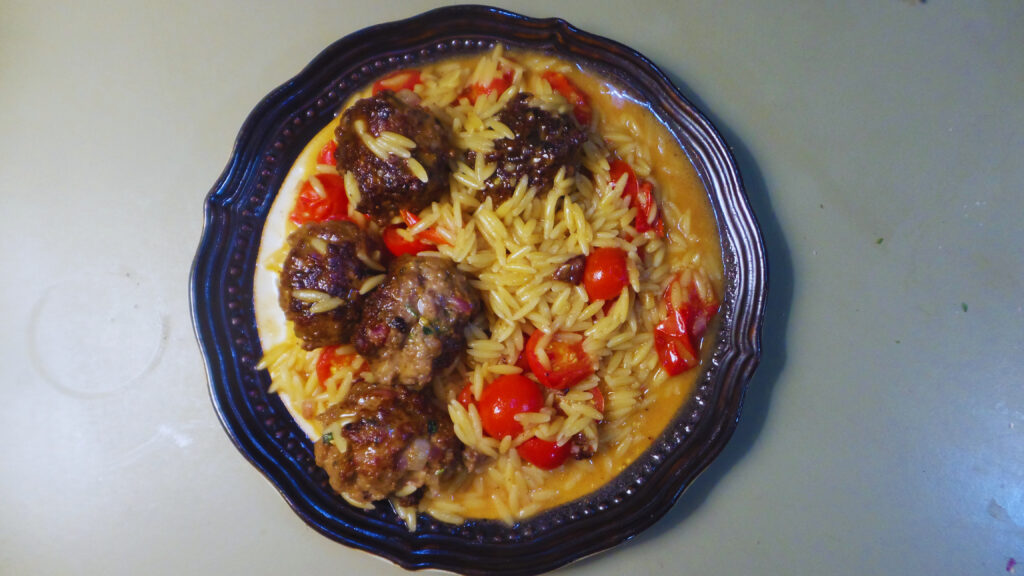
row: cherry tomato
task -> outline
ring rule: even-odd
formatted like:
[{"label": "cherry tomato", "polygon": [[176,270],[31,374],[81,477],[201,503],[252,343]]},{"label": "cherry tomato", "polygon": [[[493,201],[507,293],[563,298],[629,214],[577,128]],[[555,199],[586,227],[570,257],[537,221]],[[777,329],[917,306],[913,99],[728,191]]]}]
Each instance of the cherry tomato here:
[{"label": "cherry tomato", "polygon": [[[339,368],[350,366],[356,361],[359,355],[352,353],[343,354],[338,352],[339,347],[335,346],[329,346],[323,348],[316,364],[316,373],[321,386],[323,387],[325,383]],[[367,369],[365,363],[360,368],[359,373]]]},{"label": "cherry tomato", "polygon": [[615,158],[609,162],[609,175],[612,183],[617,183],[624,174],[628,175],[627,181],[622,196],[632,199],[638,194],[638,181],[630,165],[621,159]]},{"label": "cherry tomato", "polygon": [[592,399],[595,409],[603,414],[605,410],[605,399],[603,394],[598,387],[595,387],[590,390],[592,395]]},{"label": "cherry tomato", "polygon": [[[641,234],[649,230],[654,230],[658,236],[665,236],[664,225],[661,214],[657,207],[653,193],[653,186],[649,181],[644,181],[640,183],[638,192],[636,196],[636,204],[638,212],[635,222],[635,229]],[[651,212],[656,212],[651,222]]]},{"label": "cherry tomato", "polygon": [[655,327],[654,336],[655,347],[662,365],[669,375],[676,375],[696,366],[698,362],[697,354],[681,314],[676,310],[669,310],[666,318]]},{"label": "cherry tomato", "polygon": [[666,289],[664,295],[666,310],[666,318],[655,327],[655,347],[662,365],[670,375],[675,375],[694,367],[699,363],[698,354],[702,337],[706,331],[708,324],[717,312],[719,304],[713,292],[702,293],[692,280],[684,287],[680,285],[680,279],[675,277]]},{"label": "cherry tomato", "polygon": [[[471,104],[474,104],[479,97],[493,93],[501,94],[512,85],[514,78],[514,71],[509,70],[500,76],[492,78],[488,83],[476,83],[466,88],[458,97],[460,99],[464,97],[468,99]],[[501,70],[500,65],[498,70]]]},{"label": "cherry tomato", "polygon": [[533,436],[516,448],[520,456],[527,461],[537,467],[546,470],[550,470],[558,467],[567,459],[571,451],[571,445],[568,441],[564,445],[559,445],[552,441],[547,441]]},{"label": "cherry tomato", "polygon": [[[647,181],[640,182],[629,164],[622,160],[617,158],[610,161],[609,173],[612,182],[617,182],[624,174],[628,175],[625,187],[623,191],[623,197],[628,198],[632,206],[637,207],[637,216],[634,222],[634,226],[639,234],[653,229],[659,236],[664,236],[664,224],[653,194],[653,185]],[[653,223],[650,221],[652,211],[657,213],[654,217]]]},{"label": "cherry tomato", "polygon": [[336,163],[335,155],[337,148],[337,142],[332,139],[325,144],[318,154],[317,163],[321,165],[327,165],[334,166]]},{"label": "cherry tomato", "polygon": [[[451,245],[450,241],[433,228],[429,228],[417,234],[417,238],[438,245]],[[405,209],[400,209],[400,213],[407,226],[411,228],[418,224],[420,220],[417,215]]]},{"label": "cherry tomato", "polygon": [[308,179],[303,185],[300,191],[294,207],[289,217],[291,221],[300,226],[308,222],[319,222],[331,220],[348,220],[348,200],[345,190],[343,178],[336,174],[320,174],[316,176],[325,193],[321,196]]},{"label": "cherry tomato", "polygon": [[522,432],[522,425],[515,419],[515,415],[525,412],[536,412],[544,406],[544,396],[537,384],[525,376],[515,374],[501,376],[484,388],[478,406],[482,425],[485,432],[492,437],[500,439],[506,436],[514,436]]},{"label": "cherry tomato", "polygon": [[406,254],[414,255],[420,252],[437,249],[435,245],[422,241],[417,238],[409,240],[401,235],[398,230],[405,227],[398,224],[394,224],[386,227],[382,234],[382,238],[386,247],[390,253],[397,257]]},{"label": "cherry tomato", "polygon": [[629,284],[629,277],[626,252],[619,248],[600,247],[594,249],[586,259],[583,283],[590,300],[611,300],[619,296],[623,288]]},{"label": "cherry tomato", "polygon": [[563,96],[573,107],[574,116],[582,126],[588,126],[592,118],[592,110],[588,99],[585,93],[561,73],[553,71],[545,71],[542,76],[554,90]]},{"label": "cherry tomato", "polygon": [[467,408],[476,401],[472,389],[472,383],[466,383],[466,384],[459,393],[456,398],[457,402],[465,408]]},{"label": "cherry tomato", "polygon": [[396,71],[379,80],[373,85],[372,92],[375,95],[384,90],[390,90],[394,92],[399,92],[403,90],[412,90],[417,85],[422,83],[420,71],[415,69],[405,69]]},{"label": "cherry tomato", "polygon": [[542,331],[536,329],[529,339],[525,347],[524,352],[531,371],[543,385],[549,388],[561,390],[569,388],[593,373],[594,368],[589,358],[582,348],[582,341],[570,344],[552,337],[543,349],[549,360],[549,367],[545,369],[538,356],[537,350],[544,335]]}]

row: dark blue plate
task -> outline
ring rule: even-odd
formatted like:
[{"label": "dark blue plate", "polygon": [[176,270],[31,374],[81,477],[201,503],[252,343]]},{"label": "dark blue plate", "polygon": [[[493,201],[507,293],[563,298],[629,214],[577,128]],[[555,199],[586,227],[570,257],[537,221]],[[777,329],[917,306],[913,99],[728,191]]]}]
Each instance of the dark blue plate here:
[{"label": "dark blue plate", "polygon": [[[191,274],[191,301],[195,328],[207,365],[212,401],[224,427],[241,453],[275,485],[294,510],[311,526],[335,541],[380,555],[410,569],[431,567],[471,574],[537,574],[613,546],[638,534],[664,515],[685,489],[720,453],[737,424],[745,390],[758,362],[767,282],[767,265],[759,229],[749,206],[735,162],[718,132],[651,62],[625,45],[581,31],[560,19],[537,20],[489,7],[455,6],[362,30],[333,43],[292,79],[269,94],[244,121],[228,165],[205,201],[205,226]],[[392,70],[453,55],[486,52],[499,42],[515,48],[549,52],[599,72],[649,106],[679,141],[705,185],[719,228],[725,272],[725,289],[711,363],[703,366],[696,393],[647,452],[609,484],[587,496],[509,527],[497,521],[472,521],[457,527],[421,515],[417,532],[411,534],[386,505],[369,512],[351,507],[329,489],[325,474],[314,463],[311,444],[276,395],[267,393],[269,376],[254,369],[262,353],[254,317],[253,280],[261,232],[276,193],[293,161],[308,141],[329,122],[351,92]]]}]

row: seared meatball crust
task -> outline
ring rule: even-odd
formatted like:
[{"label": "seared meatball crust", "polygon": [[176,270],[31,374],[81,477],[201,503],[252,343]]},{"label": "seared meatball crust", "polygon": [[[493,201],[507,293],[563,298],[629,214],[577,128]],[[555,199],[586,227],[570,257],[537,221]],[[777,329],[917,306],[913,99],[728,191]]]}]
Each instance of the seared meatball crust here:
[{"label": "seared meatball crust", "polygon": [[368,503],[398,494],[406,505],[414,504],[422,494],[424,488],[435,489],[461,466],[463,446],[456,436],[449,415],[425,392],[415,392],[405,388],[369,384],[361,380],[354,383],[345,400],[331,407],[318,417],[324,428],[324,436],[313,446],[316,463],[327,472],[331,488],[357,502]]},{"label": "seared meatball crust", "polygon": [[[426,109],[406,102],[392,91],[386,90],[371,97],[360,100],[344,112],[336,132],[337,149],[336,161],[339,171],[352,173],[360,187],[361,197],[356,209],[369,216],[379,223],[386,224],[403,208],[416,213],[440,198],[448,190],[449,162],[454,155],[448,130]],[[423,182],[412,171],[404,158],[394,154],[382,159],[363,143],[356,126],[361,121],[367,132],[376,138],[386,131],[400,134],[416,143],[410,154],[426,171],[427,181]],[[403,96],[415,96],[408,92],[402,92]]]},{"label": "seared meatball crust", "polygon": [[430,382],[434,375],[451,366],[466,347],[464,329],[481,307],[478,293],[466,277],[450,260],[428,256],[402,256],[391,264],[388,277],[367,299],[353,341],[357,351],[367,359],[378,382],[394,384],[420,389]]},{"label": "seared meatball crust", "polygon": [[359,254],[373,261],[379,261],[381,249],[379,243],[365,234],[351,221],[327,221],[305,224],[290,235],[287,241],[290,247],[280,275],[279,302],[287,319],[293,322],[294,331],[305,350],[348,342],[360,317],[363,297],[358,293],[363,281],[378,272],[371,269],[360,259]]},{"label": "seared meatball crust", "polygon": [[[496,206],[511,197],[520,179],[524,176],[529,177],[529,186],[540,190],[549,189],[560,167],[565,167],[567,177],[574,176],[582,161],[582,145],[588,138],[587,134],[571,114],[557,114],[529,105],[530,94],[522,93],[509,103],[498,115],[500,121],[511,129],[516,137],[494,140],[494,151],[486,153],[486,161],[496,163],[496,169],[492,176],[485,181],[484,193],[492,198]],[[466,153],[470,164],[475,160],[475,152]]]}]

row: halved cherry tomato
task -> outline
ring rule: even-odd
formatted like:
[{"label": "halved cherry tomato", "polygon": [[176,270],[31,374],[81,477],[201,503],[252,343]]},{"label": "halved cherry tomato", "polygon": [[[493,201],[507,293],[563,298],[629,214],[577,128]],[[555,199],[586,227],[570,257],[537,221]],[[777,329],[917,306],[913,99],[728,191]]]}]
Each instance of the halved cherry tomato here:
[{"label": "halved cherry tomato", "polygon": [[[316,364],[316,371],[321,387],[323,387],[328,379],[341,367],[351,366],[358,357],[358,354],[350,353],[338,353],[339,346],[329,346],[323,348]],[[367,367],[365,363],[360,368],[359,372],[365,371]]]},{"label": "halved cherry tomato", "polygon": [[523,426],[515,419],[515,415],[525,412],[536,412],[544,406],[544,396],[537,384],[525,376],[514,374],[499,377],[484,388],[478,406],[482,426],[485,432],[492,437],[500,439],[506,436],[515,436],[522,432]]},{"label": "halved cherry tomato", "polygon": [[390,253],[397,257],[406,254],[414,255],[420,252],[436,249],[436,245],[425,242],[415,238],[412,241],[405,238],[397,231],[404,226],[397,224],[386,226],[382,234],[383,242]]},{"label": "halved cherry tomato", "polygon": [[591,301],[598,300],[611,300],[619,296],[623,288],[629,284],[629,277],[626,252],[620,248],[610,247],[600,247],[594,249],[586,259],[583,282],[584,286]]},{"label": "halved cherry tomato", "polygon": [[590,389],[592,395],[592,399],[595,409],[603,414],[605,409],[605,399],[603,394],[598,387],[595,386],[594,388]]},{"label": "halved cherry tomato", "polygon": [[520,351],[519,355],[515,364],[515,366],[521,368],[524,373],[528,373],[531,369],[525,353],[525,345],[524,349]]},{"label": "halved cherry tomato", "polygon": [[[501,94],[511,86],[515,75],[514,71],[510,70],[500,76],[496,76],[486,83],[476,83],[466,88],[459,94],[458,99],[467,98],[471,104],[474,104],[479,97],[493,93]],[[502,70],[499,64],[498,71]]]},{"label": "halved cherry tomato", "polygon": [[537,467],[546,470],[550,470],[558,467],[567,459],[571,451],[571,443],[567,442],[562,445],[534,437],[527,440],[517,447],[517,451],[522,458]]},{"label": "halved cherry tomato", "polygon": [[467,408],[476,401],[472,389],[472,383],[466,383],[466,384],[459,393],[456,398],[457,402],[465,408]]},{"label": "halved cherry tomato", "polygon": [[[417,238],[438,245],[451,245],[450,241],[433,228],[429,228],[417,234]],[[420,220],[418,216],[406,209],[401,209],[400,214],[408,227],[414,227]]]},{"label": "halved cherry tomato", "polygon": [[[638,192],[635,197],[638,213],[635,222],[635,229],[641,234],[649,230],[654,230],[661,238],[665,235],[663,219],[655,201],[653,193],[653,185],[648,181],[644,181],[640,183]],[[656,212],[651,222],[651,212]]]},{"label": "halved cherry tomato", "polygon": [[389,251],[395,256],[406,254],[414,255],[424,251],[435,250],[437,246],[451,244],[448,240],[433,228],[429,228],[416,234],[411,241],[398,232],[401,228],[415,226],[420,220],[416,215],[405,209],[401,209],[400,213],[406,225],[393,224],[385,228],[382,238]]},{"label": "halved cherry tomato", "polygon": [[[639,234],[653,229],[659,236],[664,236],[664,223],[653,194],[653,185],[647,181],[640,182],[629,164],[622,160],[617,158],[610,161],[609,173],[612,182],[618,182],[624,173],[628,175],[625,187],[623,191],[623,197],[628,198],[632,206],[637,207],[637,216],[634,222],[634,226]],[[651,222],[651,215],[652,211],[657,212]]]},{"label": "halved cherry tomato", "polygon": [[543,349],[549,359],[549,367],[545,369],[538,356],[537,350],[544,335],[541,330],[535,330],[529,339],[524,350],[526,358],[532,372],[543,385],[549,388],[561,390],[569,388],[593,373],[594,368],[589,358],[583,349],[581,341],[571,344],[557,339],[557,335],[551,338],[548,343]]},{"label": "halved cherry tomato", "polygon": [[662,365],[666,372],[670,375],[676,375],[696,366],[698,362],[697,353],[687,329],[685,321],[679,311],[670,309],[665,319],[655,327],[654,336],[655,347]]},{"label": "halved cherry tomato", "polygon": [[554,90],[563,96],[573,107],[574,115],[581,126],[588,126],[592,118],[592,109],[585,93],[561,73],[554,71],[545,71],[542,76]]},{"label": "halved cherry tomato", "polygon": [[422,83],[420,71],[415,69],[406,69],[396,71],[377,81],[373,86],[372,91],[373,95],[377,95],[380,91],[389,90],[395,92],[399,92],[403,90],[412,90],[418,84]]},{"label": "halved cherry tomato", "polygon": [[325,144],[318,154],[317,163],[321,165],[327,165],[334,166],[336,163],[335,155],[337,148],[337,142],[332,139]]},{"label": "halved cherry tomato", "polygon": [[717,312],[719,304],[713,293],[702,293],[692,279],[686,287],[682,287],[677,276],[667,287],[664,294],[666,318],[655,327],[655,346],[662,365],[668,374],[676,375],[697,365],[700,343],[709,323]]},{"label": "halved cherry tomato", "polygon": [[300,225],[310,222],[319,222],[331,220],[348,220],[348,200],[345,190],[343,177],[330,173],[316,176],[324,191],[322,197],[309,181],[304,182],[289,218],[295,224]]}]

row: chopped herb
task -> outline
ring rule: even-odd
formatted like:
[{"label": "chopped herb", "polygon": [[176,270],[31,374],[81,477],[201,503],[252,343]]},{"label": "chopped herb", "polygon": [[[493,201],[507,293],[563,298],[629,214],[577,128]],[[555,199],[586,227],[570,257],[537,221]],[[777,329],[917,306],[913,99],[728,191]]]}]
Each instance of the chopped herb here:
[{"label": "chopped herb", "polygon": [[876,240],[876,244],[879,245],[883,244],[884,240],[884,238],[880,237]]},{"label": "chopped herb", "polygon": [[323,444],[327,445],[331,445],[333,442],[333,433],[329,432],[322,434],[321,440]]},{"label": "chopped herb", "polygon": [[446,470],[446,468],[440,468],[436,470],[435,473],[436,476],[440,476],[444,474]]},{"label": "chopped herb", "polygon": [[423,324],[422,327],[422,333],[427,336],[431,335],[434,332],[429,324]]},{"label": "chopped herb", "polygon": [[432,435],[438,431],[438,424],[436,421],[432,420],[428,420],[428,433]]},{"label": "chopped herb", "polygon": [[968,310],[968,305],[966,302],[962,302],[961,305],[963,312],[967,312]]}]

